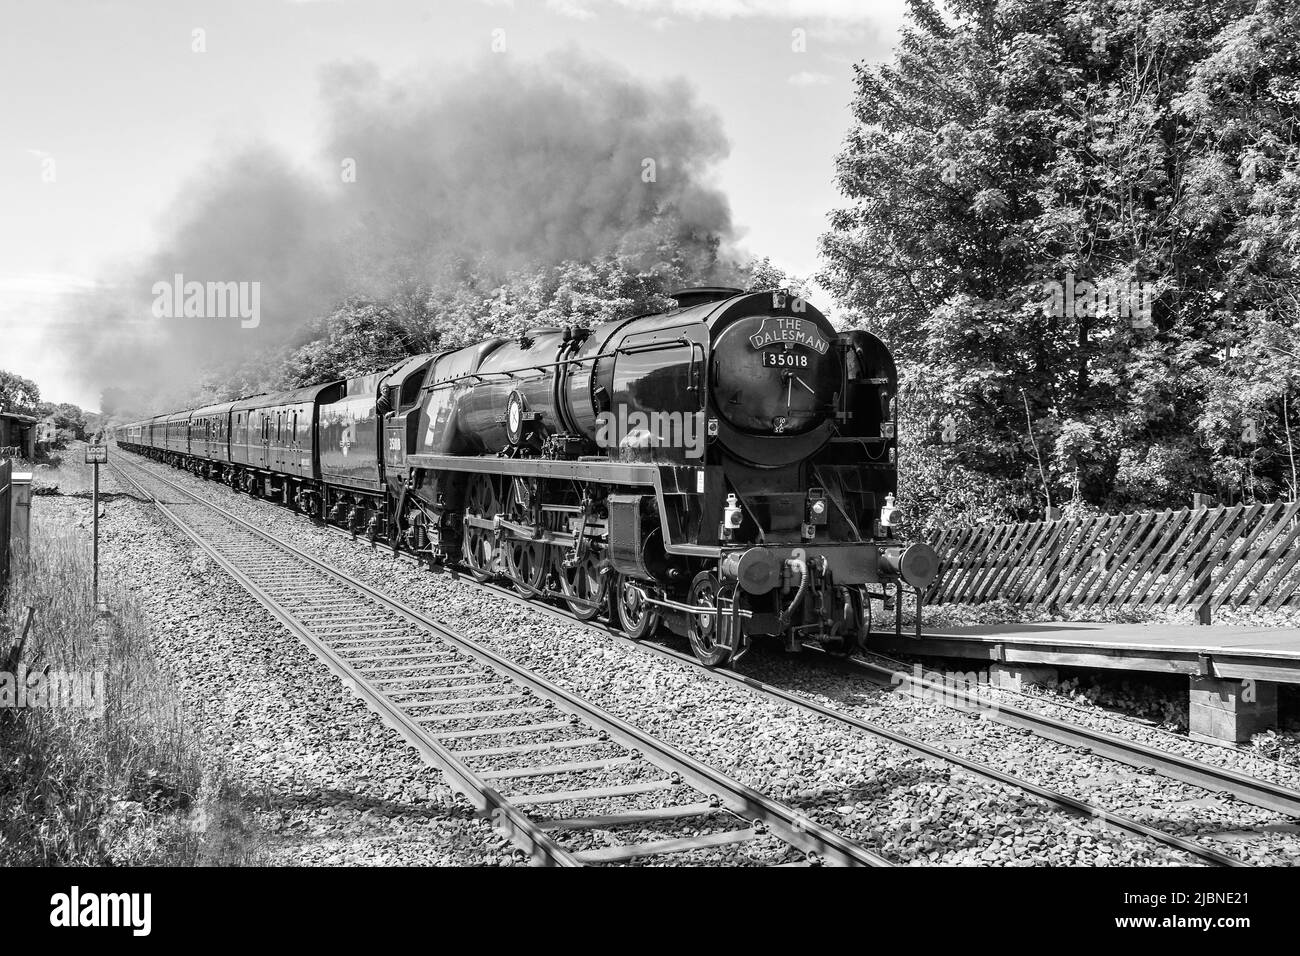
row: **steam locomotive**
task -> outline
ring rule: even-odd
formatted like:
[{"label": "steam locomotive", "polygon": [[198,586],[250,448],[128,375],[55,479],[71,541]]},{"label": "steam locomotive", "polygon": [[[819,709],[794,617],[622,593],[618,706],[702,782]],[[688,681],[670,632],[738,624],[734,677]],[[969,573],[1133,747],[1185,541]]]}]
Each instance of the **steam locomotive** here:
[{"label": "steam locomotive", "polygon": [[937,572],[936,554],[924,543],[907,544],[898,537],[895,362],[883,343],[867,331],[838,332],[805,300],[788,294],[709,287],[676,292],[676,309],[586,329],[540,327],[514,339],[495,338],[455,350],[414,357],[378,374],[164,415],[116,428],[118,445],[269,500],[438,564],[461,568],[479,581],[502,577],[524,596],[555,599],[583,621],[602,615],[636,640],[662,625],[685,638],[700,661],[711,667],[743,656],[755,636],[772,636],[793,650],[812,640],[834,653],[850,653],[870,634],[872,600],[900,603],[903,584],[923,592]]}]

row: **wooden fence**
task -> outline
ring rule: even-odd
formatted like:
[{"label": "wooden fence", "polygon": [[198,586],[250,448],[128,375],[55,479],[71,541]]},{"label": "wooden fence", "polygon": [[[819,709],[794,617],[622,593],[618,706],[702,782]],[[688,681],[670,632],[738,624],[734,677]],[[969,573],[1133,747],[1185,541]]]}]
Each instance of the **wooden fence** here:
[{"label": "wooden fence", "polygon": [[1285,502],[952,529],[942,532],[934,545],[940,556],[940,574],[925,596],[928,603],[974,603],[1002,599],[1021,604],[1053,604],[1063,607],[1192,607],[1206,623],[1212,609],[1223,605],[1273,609],[1300,604],[1300,503]]},{"label": "wooden fence", "polygon": [[10,566],[11,516],[12,486],[12,462],[8,460],[0,460],[0,608],[3,608],[5,596],[9,580]]}]

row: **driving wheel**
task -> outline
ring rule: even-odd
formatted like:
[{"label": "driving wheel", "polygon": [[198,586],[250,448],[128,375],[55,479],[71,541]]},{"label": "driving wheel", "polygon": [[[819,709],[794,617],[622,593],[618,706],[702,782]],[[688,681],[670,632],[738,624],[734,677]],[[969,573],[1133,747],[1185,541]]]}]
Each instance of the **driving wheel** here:
[{"label": "driving wheel", "polygon": [[640,640],[653,633],[658,621],[658,610],[646,600],[646,585],[619,573],[614,583],[611,596],[613,624],[628,634],[632,640]]},{"label": "driving wheel", "polygon": [[694,654],[706,667],[715,667],[725,662],[731,655],[731,647],[719,640],[718,605],[718,584],[716,576],[706,571],[698,573],[693,580],[688,593],[687,604],[707,609],[711,613],[689,614],[688,619],[688,639]]},{"label": "driving wheel", "polygon": [[589,549],[573,568],[563,567],[564,554],[557,548],[557,577],[566,605],[576,618],[585,621],[594,619],[601,612],[602,580],[599,561]]}]

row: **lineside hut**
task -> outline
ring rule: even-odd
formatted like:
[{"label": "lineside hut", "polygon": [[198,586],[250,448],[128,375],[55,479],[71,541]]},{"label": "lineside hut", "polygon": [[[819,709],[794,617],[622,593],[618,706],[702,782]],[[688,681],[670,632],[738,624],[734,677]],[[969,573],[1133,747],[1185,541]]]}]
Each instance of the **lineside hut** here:
[{"label": "lineside hut", "polygon": [[5,412],[0,412],[0,457],[17,457],[31,461],[35,456],[35,443],[37,419],[31,416]]}]

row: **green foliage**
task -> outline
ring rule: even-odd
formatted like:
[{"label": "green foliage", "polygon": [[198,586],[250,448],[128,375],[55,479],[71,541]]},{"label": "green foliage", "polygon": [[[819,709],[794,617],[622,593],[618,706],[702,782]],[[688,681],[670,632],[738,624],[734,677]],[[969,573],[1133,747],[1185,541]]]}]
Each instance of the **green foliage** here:
[{"label": "green foliage", "polygon": [[[1299,368],[1295,305],[1300,249],[1300,18],[1280,0],[1203,5],[1189,0],[954,0],[943,13],[927,0],[910,0],[911,17],[892,63],[857,66],[852,125],[836,164],[839,188],[849,202],[832,214],[820,279],[856,317],[895,347],[903,377],[903,487],[935,522],[1040,515],[1046,502],[1079,510],[1185,506],[1192,490],[1251,500],[1294,492],[1286,420],[1295,419],[1292,380]],[[956,440],[944,443],[937,423],[956,421]],[[1241,440],[1247,418],[1255,423],[1256,442]]]},{"label": "green foliage", "polygon": [[812,298],[808,280],[790,275],[772,263],[768,256],[752,261],[740,269],[740,286],[746,291],[757,291],[780,290],[807,299]]},{"label": "green foliage", "polygon": [[40,402],[35,413],[38,418],[52,417],[60,438],[59,447],[63,447],[67,440],[81,440],[85,438],[87,424],[86,413],[78,406],[68,403],[60,403]]},{"label": "green foliage", "polygon": [[0,411],[4,412],[28,415],[34,415],[40,402],[40,394],[38,386],[33,382],[16,374],[0,369]]},{"label": "green foliage", "polygon": [[673,307],[666,294],[683,284],[680,268],[664,263],[654,272],[638,272],[618,256],[610,255],[587,262],[567,261],[553,267],[509,273],[503,282],[485,288],[475,279],[430,290],[425,307],[433,318],[433,343],[440,347],[455,347],[495,335],[512,337],[532,328],[569,325],[582,328]]},{"label": "green foliage", "polygon": [[395,310],[384,304],[354,299],[345,302],[329,315],[315,321],[308,330],[313,339],[294,351],[286,361],[280,380],[285,387],[299,387],[337,379],[363,376],[390,366],[419,351],[413,335],[399,322]]}]

